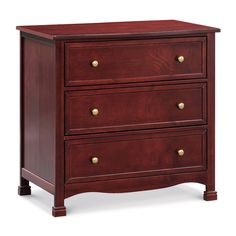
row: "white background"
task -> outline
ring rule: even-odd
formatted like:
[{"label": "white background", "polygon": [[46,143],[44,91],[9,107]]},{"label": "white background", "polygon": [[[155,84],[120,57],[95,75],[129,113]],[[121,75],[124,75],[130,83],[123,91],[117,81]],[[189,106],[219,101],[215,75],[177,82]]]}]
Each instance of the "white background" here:
[{"label": "white background", "polygon": [[[235,69],[236,71],[235,26],[236,16],[232,1],[191,0],[133,1],[128,0],[124,1],[87,0],[47,1],[6,0],[0,2],[0,103],[0,134],[0,175],[1,179],[0,192],[0,235],[120,235],[215,235],[236,235],[235,220],[236,202],[235,204],[236,188],[235,184],[236,174],[235,170],[236,164],[236,116],[235,110],[236,94],[235,90],[236,84]],[[204,186],[197,184],[183,184],[170,188],[136,193],[116,194],[86,193],[66,199],[67,217],[55,218],[51,217],[52,196],[32,184],[32,196],[21,197],[17,196],[19,153],[19,32],[14,29],[17,25],[94,22],[142,20],[159,20],[161,19],[175,19],[213,26],[221,28],[222,32],[216,35],[216,184],[218,192],[218,201],[206,202],[201,199]]]}]

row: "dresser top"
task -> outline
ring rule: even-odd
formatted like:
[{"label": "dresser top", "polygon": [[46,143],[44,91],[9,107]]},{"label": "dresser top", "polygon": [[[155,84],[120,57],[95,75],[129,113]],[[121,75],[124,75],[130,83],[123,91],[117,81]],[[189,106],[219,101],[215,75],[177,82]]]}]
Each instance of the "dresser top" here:
[{"label": "dresser top", "polygon": [[199,34],[211,32],[219,32],[221,29],[195,24],[173,20],[163,20],[159,21],[144,21],[122,22],[97,23],[79,24],[72,24],[50,25],[19,26],[15,27],[20,31],[53,40],[56,39],[74,39],[111,38],[130,38],[149,37],[168,36],[194,34]]}]

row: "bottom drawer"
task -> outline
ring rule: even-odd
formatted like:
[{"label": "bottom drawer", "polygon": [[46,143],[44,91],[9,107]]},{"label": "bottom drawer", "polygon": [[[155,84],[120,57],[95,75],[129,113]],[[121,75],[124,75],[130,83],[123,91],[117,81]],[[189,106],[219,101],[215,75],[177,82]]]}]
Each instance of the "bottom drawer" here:
[{"label": "bottom drawer", "polygon": [[66,156],[65,154],[66,176],[66,183],[71,183],[83,181],[90,181],[117,178],[122,178],[151,175],[175,173],[202,170],[206,169],[206,130],[202,128],[194,128],[190,129],[179,129],[174,131],[170,129],[164,131],[146,131],[108,137],[97,137],[85,139],[66,141],[65,146]]}]

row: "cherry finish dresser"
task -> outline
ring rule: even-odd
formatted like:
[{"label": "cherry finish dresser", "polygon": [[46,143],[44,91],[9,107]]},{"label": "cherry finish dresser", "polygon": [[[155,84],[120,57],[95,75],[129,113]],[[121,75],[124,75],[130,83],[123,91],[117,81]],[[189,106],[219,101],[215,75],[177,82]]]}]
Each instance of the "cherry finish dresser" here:
[{"label": "cherry finish dresser", "polygon": [[207,187],[203,195],[204,200],[217,200],[215,188],[215,107],[215,32],[221,31],[217,28],[172,20],[154,21],[57,25],[17,26],[20,33],[20,71],[21,139],[20,184],[18,191],[19,195],[31,194],[30,181],[54,195],[53,216],[66,216],[65,199],[79,193],[90,192],[99,192],[116,193],[156,189],[188,182],[201,183]]}]

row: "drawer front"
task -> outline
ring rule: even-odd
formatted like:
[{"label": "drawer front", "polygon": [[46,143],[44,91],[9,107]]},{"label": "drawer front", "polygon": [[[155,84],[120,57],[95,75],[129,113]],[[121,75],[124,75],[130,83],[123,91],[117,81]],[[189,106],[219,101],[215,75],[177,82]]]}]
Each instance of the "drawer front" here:
[{"label": "drawer front", "polygon": [[[79,43],[65,43],[65,65],[66,85],[71,86],[95,84],[107,84],[132,82],[151,81],[177,79],[192,78],[201,78],[206,76],[206,42],[205,37],[198,37],[194,38],[163,39],[113,42]],[[184,57],[183,63],[181,60],[180,56]]]},{"label": "drawer front", "polygon": [[206,85],[203,83],[176,85],[160,86],[154,86],[117,89],[95,90],[85,91],[74,91],[66,92],[65,98],[66,102],[65,123],[65,134],[76,134],[111,131],[126,130],[132,130],[144,128],[167,127],[173,126],[203,124],[206,122]]},{"label": "drawer front", "polygon": [[183,172],[203,170],[206,168],[206,130],[198,128],[190,130],[168,131],[156,131],[156,133],[149,133],[145,132],[133,135],[107,137],[105,138],[95,138],[66,141],[65,147],[66,153],[65,159],[66,167],[66,182],[71,183],[81,181],[92,181],[102,179],[122,178],[151,175]]}]

